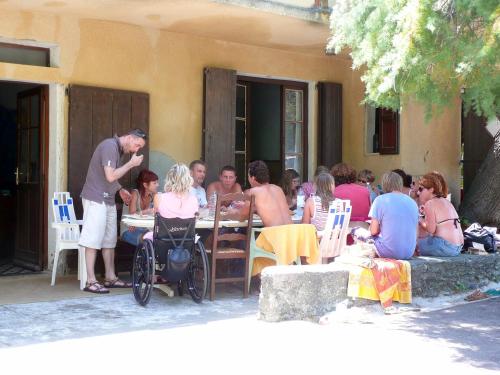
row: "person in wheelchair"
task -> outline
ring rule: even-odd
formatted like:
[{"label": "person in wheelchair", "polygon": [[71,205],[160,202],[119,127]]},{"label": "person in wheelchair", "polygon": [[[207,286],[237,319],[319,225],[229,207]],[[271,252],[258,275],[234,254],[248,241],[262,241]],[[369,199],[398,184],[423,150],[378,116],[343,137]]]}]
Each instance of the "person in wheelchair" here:
[{"label": "person in wheelchair", "polygon": [[[180,296],[182,294],[184,278],[186,279],[189,292],[195,302],[201,302],[206,292],[208,284],[208,260],[202,241],[195,241],[195,216],[199,210],[198,199],[190,191],[193,181],[187,166],[183,164],[176,164],[167,172],[164,189],[165,193],[157,194],[154,199],[155,223],[155,229],[145,234],[143,243],[137,248],[134,257],[134,295],[139,303],[144,306],[148,303],[151,294],[152,284],[161,280],[177,283]],[[160,275],[155,276],[155,267],[157,270],[156,261],[160,270]],[[175,275],[173,280],[166,280],[170,275]]]},{"label": "person in wheelchair", "polygon": [[[178,218],[183,219],[194,218],[199,209],[197,197],[189,193],[193,182],[189,168],[185,165],[181,163],[172,166],[167,173],[164,188],[164,193],[156,194],[154,198],[154,212],[165,218]],[[144,240],[148,239],[153,241],[153,232],[149,231],[143,236]]]}]

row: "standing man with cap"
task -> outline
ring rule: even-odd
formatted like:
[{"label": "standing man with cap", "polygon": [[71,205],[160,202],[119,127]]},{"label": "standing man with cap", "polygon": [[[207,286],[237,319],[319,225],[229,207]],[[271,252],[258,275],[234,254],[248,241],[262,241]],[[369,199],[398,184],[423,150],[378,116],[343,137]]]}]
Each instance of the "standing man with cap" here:
[{"label": "standing man with cap", "polygon": [[[110,292],[108,288],[128,288],[132,285],[121,280],[116,275],[114,265],[114,250],[117,240],[117,215],[115,203],[115,195],[118,190],[120,195],[126,205],[130,202],[131,196],[129,192],[121,187],[117,181],[131,169],[140,165],[143,159],[143,155],[137,155],[138,151],[145,146],[147,135],[140,129],[134,129],[124,135],[106,139],[97,146],[92,156],[81,195],[84,210],[83,225],[79,243],[85,250],[87,281],[84,291],[101,294]],[[97,282],[94,269],[97,251],[101,249],[105,267],[105,278],[104,285]],[[130,159],[125,165],[120,165],[121,154],[132,154]]]}]

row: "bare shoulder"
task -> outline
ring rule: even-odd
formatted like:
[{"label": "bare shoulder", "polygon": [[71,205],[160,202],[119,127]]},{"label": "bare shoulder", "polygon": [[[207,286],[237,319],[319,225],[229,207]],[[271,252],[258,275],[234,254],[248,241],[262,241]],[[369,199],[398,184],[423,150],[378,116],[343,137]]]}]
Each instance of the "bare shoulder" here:
[{"label": "bare shoulder", "polygon": [[215,182],[211,182],[207,187],[207,191],[209,189],[216,189],[218,187],[218,183],[220,182],[217,181],[213,181]]},{"label": "bare shoulder", "polygon": [[269,184],[268,186],[270,191],[277,194],[282,194],[284,195],[282,188],[278,186],[273,184]]}]

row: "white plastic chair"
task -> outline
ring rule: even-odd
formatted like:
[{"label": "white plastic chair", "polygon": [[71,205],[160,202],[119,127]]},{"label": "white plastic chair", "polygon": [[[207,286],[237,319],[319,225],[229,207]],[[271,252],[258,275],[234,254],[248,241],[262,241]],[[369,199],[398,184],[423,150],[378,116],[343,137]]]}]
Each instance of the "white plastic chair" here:
[{"label": "white plastic chair", "polygon": [[341,255],[341,253],[346,244],[348,229],[352,208],[349,200],[336,200],[330,203],[327,220],[324,231],[318,232],[318,234],[321,238],[320,243],[320,252],[322,257],[335,257]]},{"label": "white plastic chair", "polygon": [[80,280],[80,289],[84,289],[87,279],[85,257],[85,248],[79,247],[80,227],[84,222],[81,220],[77,220],[74,210],[73,200],[68,192],[55,192],[52,201],[54,220],[52,224],[52,228],[56,229],[56,247],[54,257],[51,283],[51,287],[55,285],[55,280],[59,254],[62,250],[71,249],[78,249],[78,280]]}]

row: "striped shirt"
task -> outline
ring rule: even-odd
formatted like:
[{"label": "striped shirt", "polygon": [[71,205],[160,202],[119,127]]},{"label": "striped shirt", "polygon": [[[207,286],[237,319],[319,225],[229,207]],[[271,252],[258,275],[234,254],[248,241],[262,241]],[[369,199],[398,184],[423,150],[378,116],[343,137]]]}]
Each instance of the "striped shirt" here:
[{"label": "striped shirt", "polygon": [[315,195],[311,197],[314,201],[314,211],[313,215],[311,219],[311,224],[312,224],[316,227],[317,231],[321,231],[324,230],[326,223],[328,215],[328,206],[327,209],[323,209],[321,202],[321,198]]}]

